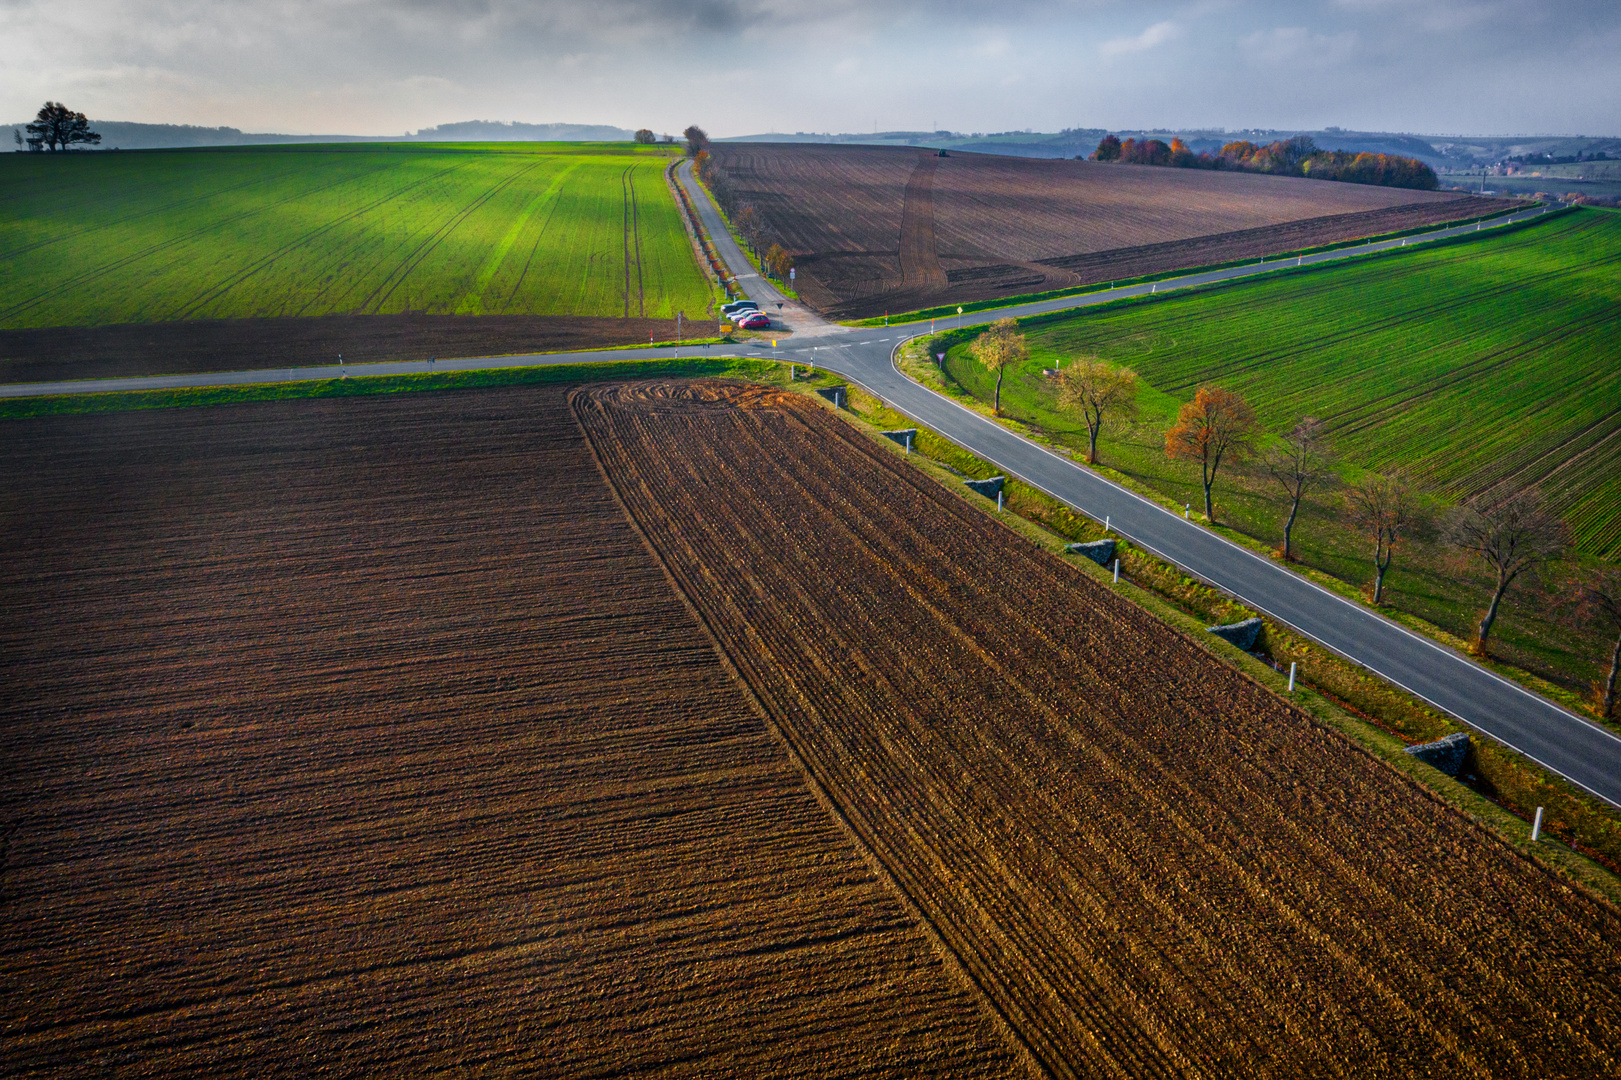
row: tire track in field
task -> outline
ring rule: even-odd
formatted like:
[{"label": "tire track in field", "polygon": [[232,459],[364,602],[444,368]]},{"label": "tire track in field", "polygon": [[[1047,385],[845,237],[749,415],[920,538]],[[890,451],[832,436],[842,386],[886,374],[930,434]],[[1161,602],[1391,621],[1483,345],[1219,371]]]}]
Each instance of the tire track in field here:
[{"label": "tire track in field", "polygon": [[[299,192],[268,206],[248,210],[229,218],[203,226],[57,283],[54,287],[8,309],[0,309],[0,319],[9,318],[72,289],[81,287],[147,258],[214,233],[223,225],[246,220],[308,197],[312,192],[318,193],[367,178],[362,175],[345,178],[319,188]],[[391,196],[386,196],[363,209],[346,215],[333,224],[339,224],[388,200]],[[383,172],[387,166],[378,166],[372,173]]]},{"label": "tire track in field", "polygon": [[[631,268],[633,256],[633,241],[635,237],[634,198],[633,185],[630,177],[634,166],[630,166],[623,171],[620,178],[622,199],[623,317],[630,318],[631,282]],[[635,253],[637,267],[638,293],[641,275],[638,240]]]},{"label": "tire track in field", "polygon": [[193,317],[200,309],[269,267],[288,254],[390,203],[398,200],[402,195],[465,167],[468,163],[457,163],[394,191],[388,193],[280,246],[229,277],[196,299],[181,312],[180,318]]},{"label": "tire track in field", "polygon": [[551,206],[535,242],[537,246],[556,208],[562,186],[579,166],[579,162],[571,161],[565,164],[540,192],[536,194],[517,216],[502,238],[494,247],[475,277],[472,288],[457,305],[457,314],[481,314],[482,297],[514,246],[520,233],[529,223],[540,207],[550,202]]},{"label": "tire track in field", "polygon": [[550,224],[562,201],[561,190],[552,202],[545,220],[541,225],[515,284],[504,303],[503,308],[509,309],[518,296],[526,279],[530,268],[533,264],[539,245],[545,237]]},{"label": "tire track in field", "polygon": [[639,317],[645,317],[645,296],[643,254],[639,228],[639,202],[635,188],[635,170],[634,165],[627,175],[631,200],[632,230],[636,263],[638,311]]},{"label": "tire track in field", "polygon": [[417,269],[447,237],[469,217],[501,192],[525,175],[544,164],[544,160],[537,160],[511,174],[505,179],[487,190],[428,237],[411,253],[359,304],[358,309],[363,312],[373,310],[380,311],[409,275]]},{"label": "tire track in field", "polygon": [[[153,207],[135,214],[115,214],[117,225],[127,225],[158,215],[178,211],[250,187],[267,184],[299,174],[302,170],[290,168],[284,172],[265,176],[255,176],[241,182],[173,202]],[[0,252],[0,262],[55,244],[69,241],[105,227],[106,221],[85,224],[45,238],[18,248]],[[120,202],[129,202],[141,193],[138,188],[135,192],[122,192]],[[161,190],[168,185],[161,181],[154,181],[146,187]],[[117,208],[103,206],[103,210],[109,212]],[[282,205],[286,200],[271,205]],[[300,192],[300,198],[308,192]]]},{"label": "tire track in field", "polygon": [[906,290],[941,289],[946,288],[947,280],[937,252],[933,197],[933,182],[939,159],[931,154],[919,156],[904,189],[898,248],[901,274],[901,288]]}]

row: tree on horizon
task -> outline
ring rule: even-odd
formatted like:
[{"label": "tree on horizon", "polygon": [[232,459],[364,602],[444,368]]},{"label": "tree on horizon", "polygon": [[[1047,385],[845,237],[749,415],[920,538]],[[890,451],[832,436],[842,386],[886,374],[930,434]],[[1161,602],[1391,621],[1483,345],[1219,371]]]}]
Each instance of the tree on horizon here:
[{"label": "tree on horizon", "polygon": [[100,134],[89,130],[89,122],[84,113],[71,110],[61,103],[47,101],[37,114],[35,121],[26,125],[30,136],[29,142],[50,151],[66,150],[74,143],[97,144],[102,140]]}]

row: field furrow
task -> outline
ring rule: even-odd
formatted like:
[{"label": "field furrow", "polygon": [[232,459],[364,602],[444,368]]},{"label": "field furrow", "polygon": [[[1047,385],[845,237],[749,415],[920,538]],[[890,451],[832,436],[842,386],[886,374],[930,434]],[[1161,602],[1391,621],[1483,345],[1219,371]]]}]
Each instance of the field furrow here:
[{"label": "field furrow", "polygon": [[1012,1076],[1025,1068],[1002,1028],[825,808],[730,674],[605,485],[559,388],[320,401],[12,423],[0,493],[0,647],[8,690],[0,706],[0,1074],[173,1075],[327,1072],[379,1076],[479,1070],[554,1076]]},{"label": "field furrow", "polygon": [[748,684],[847,821],[1010,1026],[1054,1075],[1183,1076],[1582,1076],[1613,1070],[1621,975],[1617,913],[1555,881],[1370,758],[1071,568],[1007,533],[803,399],[756,389],[658,384],[579,391],[573,405],[618,493]]}]

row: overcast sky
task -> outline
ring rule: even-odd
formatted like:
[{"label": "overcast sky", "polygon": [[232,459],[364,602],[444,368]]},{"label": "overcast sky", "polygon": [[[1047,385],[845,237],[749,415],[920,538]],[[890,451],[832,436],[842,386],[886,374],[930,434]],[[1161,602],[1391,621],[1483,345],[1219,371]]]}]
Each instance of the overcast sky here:
[{"label": "overcast sky", "polygon": [[49,97],[101,119],[233,126],[256,132],[390,134],[465,119],[601,123],[674,132],[695,121],[717,136],[765,131],[841,131],[949,128],[957,131],[1052,130],[1067,127],[1340,127],[1423,132],[1621,134],[1621,0],[1214,0],[1186,3],[1110,0],[239,0],[0,0],[0,116],[22,120]]}]

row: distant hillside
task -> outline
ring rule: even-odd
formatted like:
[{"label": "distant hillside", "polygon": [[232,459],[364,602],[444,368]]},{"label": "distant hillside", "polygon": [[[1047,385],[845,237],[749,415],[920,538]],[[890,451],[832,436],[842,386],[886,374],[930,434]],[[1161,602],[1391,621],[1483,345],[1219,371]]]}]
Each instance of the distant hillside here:
[{"label": "distant hillside", "polygon": [[[630,141],[632,131],[604,125],[538,124],[474,120],[441,125],[395,136],[368,136],[337,134],[297,135],[274,133],[248,133],[233,127],[213,127],[92,120],[91,128],[102,135],[101,149],[143,149],[212,146],[321,143],[342,142],[473,141]],[[26,121],[9,126],[21,132]]]}]

